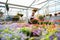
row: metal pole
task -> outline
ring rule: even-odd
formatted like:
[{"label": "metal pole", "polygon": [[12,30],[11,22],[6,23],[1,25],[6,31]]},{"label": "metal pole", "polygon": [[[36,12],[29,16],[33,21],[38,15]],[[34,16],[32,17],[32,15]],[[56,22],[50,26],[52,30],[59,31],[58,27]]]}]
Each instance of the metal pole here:
[{"label": "metal pole", "polygon": [[28,23],[28,10],[26,10],[26,23]]},{"label": "metal pole", "polygon": [[2,10],[1,8],[0,11]]},{"label": "metal pole", "polygon": [[38,13],[39,15],[39,10]]},{"label": "metal pole", "polygon": [[6,21],[6,10],[5,8],[4,17],[5,18],[4,21]]},{"label": "metal pole", "polygon": [[6,4],[8,1],[9,0],[6,0]]},{"label": "metal pole", "polygon": [[[8,16],[8,11],[6,11],[6,6],[5,8],[5,14],[6,12]],[[6,21],[6,14],[3,16],[5,17],[4,21]],[[6,4],[8,1],[9,0],[6,0]]]},{"label": "metal pole", "polygon": [[47,14],[49,14],[49,0],[47,0],[48,5],[47,8]]},{"label": "metal pole", "polygon": [[56,2],[55,4],[55,14],[56,12]]},{"label": "metal pole", "polygon": [[47,10],[49,14],[49,0],[48,1],[48,10]]}]

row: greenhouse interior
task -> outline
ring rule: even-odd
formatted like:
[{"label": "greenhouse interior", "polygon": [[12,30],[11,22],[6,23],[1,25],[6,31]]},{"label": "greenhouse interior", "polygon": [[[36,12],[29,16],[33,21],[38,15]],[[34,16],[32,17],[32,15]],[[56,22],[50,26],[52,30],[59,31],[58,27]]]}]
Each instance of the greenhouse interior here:
[{"label": "greenhouse interior", "polygon": [[0,0],[0,40],[60,40],[60,0]]}]

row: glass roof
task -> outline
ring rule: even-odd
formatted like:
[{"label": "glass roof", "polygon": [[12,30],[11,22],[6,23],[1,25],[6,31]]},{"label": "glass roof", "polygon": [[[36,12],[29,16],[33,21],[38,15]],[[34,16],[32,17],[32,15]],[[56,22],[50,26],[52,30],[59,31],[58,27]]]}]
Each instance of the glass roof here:
[{"label": "glass roof", "polygon": [[[8,0],[8,3],[19,5],[28,6],[26,7],[31,7],[40,8],[47,3],[48,5],[47,1],[48,2],[49,1],[51,3],[48,4],[53,4],[56,2],[51,2],[50,1],[55,1],[59,3],[60,3],[60,1],[59,0],[12,0]],[[2,2],[6,3],[7,0],[0,0],[0,2]]]},{"label": "glass roof", "polygon": [[[20,11],[20,8],[22,9],[23,8],[23,10],[26,9],[29,7],[31,8],[32,7],[32,8],[38,8],[41,9],[39,10],[39,13],[43,14],[43,13],[46,13],[45,11],[48,11],[49,10],[49,13],[52,13],[52,12],[57,12],[57,11],[60,11],[60,0],[8,0],[8,3],[10,3],[10,4],[15,4],[15,5],[18,5],[18,6],[9,5],[11,11],[12,10],[12,12],[17,12]],[[3,7],[5,6],[4,4],[0,4],[0,10],[2,8],[3,9],[1,6],[3,6]],[[0,2],[3,2],[6,3],[6,0],[0,0]],[[28,12],[32,13],[30,11],[31,11],[31,9],[28,10]],[[14,8],[16,8],[16,10]],[[19,6],[19,5],[21,5]],[[20,6],[21,6],[21,7]],[[23,7],[22,7],[23,6]],[[13,9],[12,8],[13,8]],[[13,11],[14,10],[14,11]],[[17,10],[17,11],[16,11]],[[30,15],[30,14],[29,15]]]},{"label": "glass roof", "polygon": [[[42,3],[48,0],[8,0],[8,3],[20,5],[27,6],[29,7],[30,6],[39,8],[41,6],[45,4]],[[6,0],[0,0],[0,2],[6,2]],[[39,6],[39,4],[37,7],[36,3],[37,4],[40,3],[42,4]],[[33,6],[34,5],[36,6]]]}]

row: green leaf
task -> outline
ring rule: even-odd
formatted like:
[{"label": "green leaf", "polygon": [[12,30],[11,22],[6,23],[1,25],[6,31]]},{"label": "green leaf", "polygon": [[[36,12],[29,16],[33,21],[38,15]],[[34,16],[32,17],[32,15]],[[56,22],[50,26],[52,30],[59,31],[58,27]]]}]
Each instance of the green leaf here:
[{"label": "green leaf", "polygon": [[39,18],[41,21],[44,17],[43,16],[39,16]]}]

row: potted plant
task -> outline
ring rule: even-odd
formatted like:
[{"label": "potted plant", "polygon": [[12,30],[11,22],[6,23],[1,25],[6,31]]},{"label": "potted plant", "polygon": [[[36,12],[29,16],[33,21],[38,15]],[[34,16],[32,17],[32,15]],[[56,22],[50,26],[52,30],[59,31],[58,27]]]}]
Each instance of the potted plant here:
[{"label": "potted plant", "polygon": [[38,24],[39,23],[38,20],[35,19],[31,22],[34,24]]},{"label": "potted plant", "polygon": [[43,20],[44,18],[44,16],[39,16],[39,20]]}]

